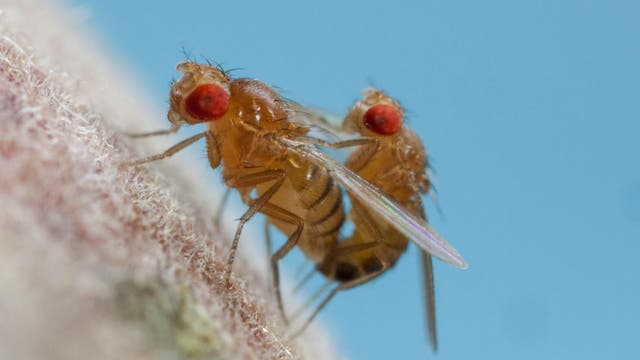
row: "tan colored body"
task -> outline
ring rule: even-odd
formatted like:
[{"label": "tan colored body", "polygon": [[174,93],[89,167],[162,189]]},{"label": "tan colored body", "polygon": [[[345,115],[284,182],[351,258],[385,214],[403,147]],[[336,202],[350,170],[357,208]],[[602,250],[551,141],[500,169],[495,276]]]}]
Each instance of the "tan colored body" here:
[{"label": "tan colored body", "polygon": [[[212,168],[221,166],[225,184],[240,191],[242,199],[249,207],[240,219],[230,250],[225,277],[228,286],[236,249],[244,224],[258,212],[265,214],[269,222],[289,236],[287,242],[271,255],[272,274],[280,312],[285,319],[279,285],[278,262],[296,245],[317,267],[324,275],[339,282],[339,286],[328,295],[300,331],[305,327],[336,292],[362,284],[381,274],[395,263],[406,248],[408,239],[389,225],[387,220],[371,213],[368,207],[351,197],[352,209],[349,215],[356,228],[352,236],[339,242],[339,231],[345,219],[341,191],[331,173],[332,169],[322,167],[291,145],[306,135],[310,129],[304,124],[290,120],[302,109],[283,99],[273,88],[261,82],[249,79],[232,79],[220,68],[188,62],[177,66],[184,76],[172,85],[168,118],[172,125],[171,129],[139,135],[146,136],[173,133],[185,124],[206,123],[206,131],[184,140],[162,153],[125,164],[129,166],[142,164],[170,156],[202,138],[206,138],[208,159]],[[401,107],[378,91],[369,91],[365,99],[354,106],[345,120],[344,126],[360,133],[364,138],[323,145],[335,147],[362,145],[349,158],[345,165],[418,216],[424,218],[420,194],[428,190],[429,184],[426,174],[426,154],[419,139],[406,126],[394,135],[379,137],[362,127],[359,121],[367,107],[379,102],[387,102]],[[427,288],[433,290],[430,256],[423,252],[431,283]]]},{"label": "tan colored body", "polygon": [[[357,102],[350,110],[343,123],[343,128],[359,134],[364,138],[376,139],[375,143],[359,147],[348,157],[345,166],[391,197],[413,214],[426,220],[421,195],[429,191],[430,183],[427,174],[427,154],[423,145],[419,138],[408,126],[402,125],[403,111],[399,104],[379,90],[371,89],[365,91],[363,100]],[[340,284],[323,300],[307,322],[311,321],[338,291],[356,287],[374,279],[393,266],[405,251],[410,240],[406,236],[395,229],[387,220],[372,212],[366,205],[359,202],[353,194],[348,194],[351,202],[350,219],[354,225],[354,231],[351,236],[339,242],[316,267],[328,278],[336,281]],[[430,344],[437,351],[437,340],[435,314],[435,299],[432,260],[429,254],[421,250],[424,280],[426,314]],[[371,126],[365,119],[369,110],[381,104],[388,112],[390,108],[401,126],[390,135],[388,124],[375,124]],[[376,125],[388,133],[384,134],[371,130]]]},{"label": "tan colored body", "polygon": [[[239,190],[244,202],[251,206],[251,192],[255,189],[259,198],[271,187],[273,182],[265,182],[252,186],[243,187],[237,185],[237,179],[270,170],[281,170],[286,176],[282,184],[270,198],[268,204],[281,208],[299,217],[305,223],[302,232],[296,244],[304,254],[316,262],[337,242],[339,229],[345,217],[340,189],[326,171],[278,143],[276,139],[283,136],[295,137],[304,134],[305,130],[287,121],[289,114],[282,98],[271,88],[257,80],[243,79],[236,79],[230,81],[231,103],[229,109],[223,118],[207,123],[207,128],[216,140],[208,138],[208,149],[216,145],[223,163],[222,174],[226,184]],[[271,216],[268,221],[289,236],[296,231],[296,224]]]},{"label": "tan colored body", "polygon": [[[136,135],[138,137],[175,133],[184,124],[206,123],[207,130],[175,145],[165,152],[123,165],[138,165],[168,157],[202,138],[206,138],[208,159],[212,168],[222,167],[222,175],[227,186],[238,190],[243,200],[250,207],[240,219],[230,250],[225,277],[228,286],[231,269],[240,235],[245,223],[258,212],[265,214],[269,222],[289,236],[287,242],[271,256],[272,275],[281,314],[285,318],[279,286],[278,262],[296,245],[312,261],[319,261],[336,246],[339,230],[345,219],[341,190],[328,172],[283,143],[283,139],[296,139],[308,133],[306,126],[290,121],[300,109],[284,99],[272,88],[260,81],[249,79],[231,79],[221,68],[190,62],[178,64],[177,69],[183,73],[182,77],[172,85],[168,118],[172,125],[171,129]],[[257,196],[252,198],[254,191]]]},{"label": "tan colored body", "polygon": [[[403,126],[399,133],[380,139],[378,147],[373,156],[368,156],[369,150],[364,146],[355,150],[344,164],[363,178],[389,195],[410,211],[423,218],[425,217],[422,205],[421,194],[429,190],[429,182],[426,175],[426,153],[420,140],[410,128]],[[341,282],[351,281],[369,275],[375,274],[394,265],[400,256],[405,252],[409,239],[391,226],[385,219],[373,214],[351,197],[352,207],[349,216],[355,227],[352,236],[339,242],[335,251],[338,255],[329,255],[319,268],[326,276]],[[369,248],[358,250],[357,245],[370,244]],[[356,250],[349,252],[349,248]]]}]

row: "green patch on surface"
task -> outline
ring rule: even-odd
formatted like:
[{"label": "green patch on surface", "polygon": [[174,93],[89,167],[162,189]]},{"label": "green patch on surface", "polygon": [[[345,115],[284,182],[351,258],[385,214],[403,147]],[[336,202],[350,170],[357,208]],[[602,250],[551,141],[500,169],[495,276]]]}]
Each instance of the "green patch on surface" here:
[{"label": "green patch on surface", "polygon": [[223,359],[221,344],[217,331],[205,307],[184,288],[176,289],[162,282],[146,282],[127,280],[116,283],[116,303],[123,316],[132,321],[140,323],[145,338],[149,341],[152,348],[162,350],[169,353],[175,353],[175,357],[193,359]]}]

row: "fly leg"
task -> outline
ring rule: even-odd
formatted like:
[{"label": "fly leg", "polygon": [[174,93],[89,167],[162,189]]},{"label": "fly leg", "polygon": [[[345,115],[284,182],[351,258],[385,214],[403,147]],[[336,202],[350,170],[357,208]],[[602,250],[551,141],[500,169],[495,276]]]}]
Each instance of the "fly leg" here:
[{"label": "fly leg", "polygon": [[[355,218],[359,220],[357,228],[361,230],[365,238],[373,239],[372,241],[334,248],[330,254],[328,254],[323,262],[335,263],[340,258],[355,253],[368,250],[377,247],[382,243],[383,233],[375,221],[363,207],[358,201],[352,201],[352,209],[356,214]],[[291,336],[292,338],[297,336],[305,330],[311,322],[338,292],[344,290],[352,288],[367,282],[383,273],[390,265],[381,260],[381,268],[373,272],[357,278],[343,282],[330,291],[329,293],[316,308],[303,324],[300,329]]]},{"label": "fly leg", "polygon": [[[317,265],[301,282],[297,285],[296,290],[298,290],[307,280],[325,264],[330,263],[335,263],[337,258],[338,259],[355,252],[366,250],[377,246],[377,242],[368,242],[368,243],[348,245],[349,246],[340,246],[335,248],[324,258],[323,262]],[[292,316],[292,318],[296,318],[316,300],[324,293],[325,293],[331,283],[331,280],[326,280],[328,281],[313,294],[309,298]]]},{"label": "fly leg", "polygon": [[[306,271],[301,265],[300,270],[296,271],[296,274],[305,274],[301,276],[300,276],[298,282],[293,291],[295,293],[296,293],[301,290],[301,289],[312,277],[316,272],[317,270],[314,266],[309,267]],[[308,264],[312,265],[314,264],[308,261],[307,262]],[[306,263],[302,265],[306,265],[304,266],[307,267]]]},{"label": "fly leg", "polygon": [[[422,267],[425,308],[426,320],[429,338],[429,342],[434,352],[437,352],[438,348],[438,342],[436,322],[435,291],[432,255],[424,251],[420,251]],[[420,214],[422,218],[426,219],[424,208],[421,199],[419,198],[417,213]]]},{"label": "fly leg", "polygon": [[339,291],[347,290],[360,285],[369,281],[383,273],[388,268],[388,264],[382,263],[382,268],[377,271],[355,279],[345,282],[341,283],[337,286],[331,290],[331,291],[322,301],[297,331],[290,336],[291,339],[296,337],[302,333],[309,325],[312,321]]},{"label": "fly leg", "polygon": [[[268,219],[265,219],[265,225],[264,229],[265,235],[265,246],[267,258],[267,263],[269,263],[273,250],[273,246],[270,231],[270,224]],[[270,274],[271,272],[271,268],[269,265],[267,270]],[[273,280],[271,285],[273,286]],[[271,278],[272,280],[272,275]]]},{"label": "fly leg", "polygon": [[220,228],[223,211],[226,205],[228,199],[232,189],[227,187],[217,208],[214,217],[214,224],[218,229]]},{"label": "fly leg", "polygon": [[162,153],[150,156],[137,160],[129,162],[125,162],[120,164],[120,168],[125,168],[131,166],[135,166],[163,159],[169,157],[182,150],[188,146],[194,143],[198,140],[206,136],[207,132],[202,132],[184,140],[173,146],[168,149]]},{"label": "fly leg", "polygon": [[[221,157],[219,145],[217,140],[213,132],[206,132],[206,143],[207,157],[212,168],[215,169],[219,166],[221,161]],[[231,188],[227,187],[224,193],[216,211],[214,217],[214,224],[219,230],[223,211],[231,191]]]},{"label": "fly leg", "polygon": [[273,185],[270,187],[261,195],[256,199],[252,201],[250,207],[241,217],[231,246],[224,277],[227,286],[230,286],[230,279],[231,269],[234,261],[239,239],[244,225],[247,221],[263,208],[263,207],[278,190],[286,178],[286,173],[282,170],[266,170],[266,171],[238,176],[228,180],[228,185],[235,188],[254,187],[260,184],[267,182],[275,181]]},{"label": "fly leg", "polygon": [[165,135],[172,134],[177,132],[181,126],[181,124],[172,124],[170,128],[168,129],[150,132],[144,133],[124,133],[124,135],[133,138],[141,138],[161,135]]},{"label": "fly leg", "polygon": [[426,317],[429,339],[429,341],[434,352],[436,352],[438,348],[436,321],[435,298],[435,294],[432,258],[430,254],[424,251],[420,251],[423,273],[425,306],[426,312]]},{"label": "fly leg", "polygon": [[304,222],[302,218],[278,206],[268,203],[263,206],[261,212],[270,217],[296,226],[295,230],[289,237],[285,244],[274,253],[271,257],[271,267],[274,289],[275,289],[278,307],[284,322],[288,324],[288,321],[284,309],[280,285],[280,280],[278,262],[295,247],[302,233],[304,226]]}]

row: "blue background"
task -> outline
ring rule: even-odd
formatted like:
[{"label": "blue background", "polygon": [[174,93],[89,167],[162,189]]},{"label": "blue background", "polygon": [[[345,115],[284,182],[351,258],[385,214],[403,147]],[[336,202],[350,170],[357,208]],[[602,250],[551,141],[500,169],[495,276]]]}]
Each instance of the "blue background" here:
[{"label": "blue background", "polygon": [[[432,224],[456,246],[470,264],[470,269],[462,272],[440,262],[436,263],[437,301],[440,341],[439,359],[609,359],[638,357],[640,287],[636,262],[640,248],[640,161],[638,96],[640,92],[640,4],[633,1],[544,0],[540,1],[493,0],[441,1],[151,1],[77,0],[70,3],[91,9],[90,22],[135,70],[157,101],[158,112],[165,111],[169,79],[176,75],[174,65],[183,58],[181,46],[231,67],[245,68],[238,74],[257,78],[281,88],[284,94],[299,101],[343,112],[359,95],[361,89],[373,83],[402,101],[408,111],[410,124],[420,134],[432,156],[437,172],[436,183],[445,217],[429,207]],[[423,319],[418,255],[413,248],[389,274],[373,283],[341,294],[323,313],[344,353],[351,359],[434,359],[428,350]]]}]

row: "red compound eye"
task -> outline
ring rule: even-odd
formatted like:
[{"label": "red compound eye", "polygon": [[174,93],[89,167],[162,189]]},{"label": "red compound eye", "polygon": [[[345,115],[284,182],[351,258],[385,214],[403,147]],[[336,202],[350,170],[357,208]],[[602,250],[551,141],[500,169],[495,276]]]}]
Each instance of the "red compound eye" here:
[{"label": "red compound eye", "polygon": [[402,117],[399,110],[394,106],[387,104],[379,104],[368,109],[364,116],[364,123],[366,127],[375,132],[382,135],[388,135],[393,134],[399,130],[402,125]]},{"label": "red compound eye", "polygon": [[209,83],[197,86],[185,99],[185,109],[189,115],[195,119],[206,121],[214,120],[225,114],[229,107],[229,93],[219,85]]}]

